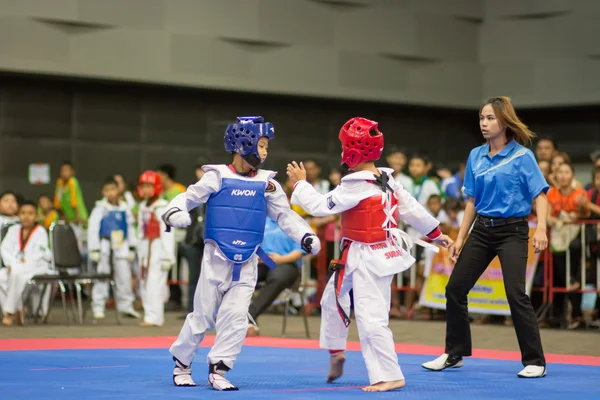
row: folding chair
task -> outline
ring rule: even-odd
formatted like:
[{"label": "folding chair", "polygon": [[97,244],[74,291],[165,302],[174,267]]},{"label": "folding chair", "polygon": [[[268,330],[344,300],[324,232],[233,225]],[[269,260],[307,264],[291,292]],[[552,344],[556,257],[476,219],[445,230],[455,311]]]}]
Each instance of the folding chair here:
[{"label": "folding chair", "polygon": [[[81,286],[85,284],[92,284],[99,281],[108,281],[111,286],[114,290],[115,284],[111,273],[103,274],[85,272],[82,258],[76,237],[72,227],[66,221],[59,221],[52,224],[50,228],[50,245],[52,253],[52,265],[57,274],[39,275],[34,276],[30,281],[31,283],[44,285],[40,298],[40,302],[35,314],[35,319],[36,323],[41,310],[45,293],[50,287],[52,290],[52,296],[55,292],[55,283],[61,291],[62,304],[67,323],[69,325],[69,316],[67,311],[66,298],[67,288],[71,289],[71,285],[75,288],[77,307],[76,320],[83,325],[84,317],[84,313],[81,294],[82,290]],[[50,307],[43,322],[47,323],[51,308]],[[117,324],[120,324],[120,319],[118,311],[116,317]],[[79,273],[70,273],[69,269],[77,269]]]},{"label": "folding chair", "polygon": [[304,291],[308,278],[310,275],[310,256],[305,256],[302,260],[301,274],[299,280],[292,288],[288,288],[283,291],[284,313],[282,324],[282,337],[286,337],[287,320],[290,310],[290,303],[294,293],[298,293],[301,300],[302,314],[305,330],[306,338],[310,338],[310,334],[307,314],[305,311],[305,306]]}]

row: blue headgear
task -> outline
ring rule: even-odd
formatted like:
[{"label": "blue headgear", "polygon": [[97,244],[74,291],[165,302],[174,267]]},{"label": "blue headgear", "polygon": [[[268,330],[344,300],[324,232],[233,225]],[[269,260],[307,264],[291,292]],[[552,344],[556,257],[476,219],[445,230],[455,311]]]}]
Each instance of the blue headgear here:
[{"label": "blue headgear", "polygon": [[224,143],[226,151],[237,153],[254,168],[258,167],[262,163],[259,155],[257,145],[260,138],[266,137],[271,141],[274,137],[274,128],[272,123],[265,122],[262,116],[249,117],[238,117],[236,124],[229,124],[225,132]]}]

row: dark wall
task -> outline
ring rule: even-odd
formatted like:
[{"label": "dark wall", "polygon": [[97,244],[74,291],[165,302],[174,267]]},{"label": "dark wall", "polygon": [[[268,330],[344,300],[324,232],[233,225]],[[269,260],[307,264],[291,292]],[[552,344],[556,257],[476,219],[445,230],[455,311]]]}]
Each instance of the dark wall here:
[{"label": "dark wall", "polygon": [[[275,126],[276,138],[269,147],[269,158],[266,167],[285,174],[285,165],[292,159],[316,158],[324,164],[324,171],[339,164],[340,147],[337,138],[340,126],[348,119],[358,115],[379,121],[388,146],[393,144],[407,148],[411,151],[427,150],[434,161],[450,163],[465,159],[472,147],[481,143],[478,127],[477,110],[453,110],[278,96],[271,96],[89,81],[71,81],[37,77],[0,75],[0,191],[10,189],[35,199],[40,193],[53,193],[54,185],[30,185],[27,180],[28,164],[36,162],[50,163],[53,181],[58,175],[58,167],[63,160],[71,160],[74,164],[88,204],[99,197],[101,181],[110,174],[122,173],[128,181],[135,182],[141,171],[153,168],[162,163],[172,163],[179,169],[178,180],[186,184],[192,183],[194,162],[197,156],[204,155],[213,163],[229,162],[230,157],[223,149],[223,135],[226,125],[242,115],[262,115]],[[600,136],[599,110],[583,109],[561,114],[551,110],[522,112],[533,129],[539,127],[546,134],[558,133],[581,143],[598,143]]]}]

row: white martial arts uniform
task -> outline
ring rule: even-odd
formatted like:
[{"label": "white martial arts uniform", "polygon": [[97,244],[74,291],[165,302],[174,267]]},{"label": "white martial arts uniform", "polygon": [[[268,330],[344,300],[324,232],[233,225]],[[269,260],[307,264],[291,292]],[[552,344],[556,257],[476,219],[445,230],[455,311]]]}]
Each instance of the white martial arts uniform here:
[{"label": "white martial arts uniform", "polygon": [[[409,249],[413,243],[405,233],[396,229],[396,210],[400,217],[426,235],[434,239],[441,235],[438,228],[439,223],[404,189],[392,178],[393,170],[386,168],[379,168],[380,173],[388,175],[388,183],[393,191],[382,192],[381,186],[368,182],[374,180],[374,173],[367,171],[356,172],[344,177],[338,187],[326,195],[319,195],[307,181],[300,181],[293,192],[292,203],[300,206],[310,214],[316,216],[324,216],[342,213],[342,235],[350,214],[343,213],[369,201],[379,207],[383,227],[378,221],[375,225],[381,229],[380,233],[385,239],[385,227],[392,228],[393,238],[377,242],[366,242],[352,241],[348,250],[339,300],[341,307],[348,316],[350,309],[349,291],[354,288],[354,309],[361,347],[371,383],[404,379],[395,350],[392,333],[388,326],[392,276],[409,268],[414,262]],[[345,350],[347,341],[348,329],[341,317],[336,304],[335,275],[328,282],[321,301],[321,322],[320,347],[331,350]],[[362,211],[354,214],[355,226],[374,226],[375,214]]]},{"label": "white martial arts uniform", "polygon": [[0,228],[2,228],[4,226],[8,226],[16,224],[20,223],[19,222],[18,216],[12,216],[0,215]]},{"label": "white martial arts uniform", "polygon": [[[116,205],[110,204],[105,197],[96,203],[88,221],[88,253],[99,251],[100,259],[97,264],[97,273],[110,273],[112,262],[115,284],[115,298],[117,311],[127,313],[134,312],[133,306],[134,298],[131,282],[131,263],[135,254],[134,249],[137,243],[134,228],[134,218],[126,201],[121,201]],[[104,313],[109,294],[108,282],[96,282],[92,290],[92,310],[95,315]],[[103,220],[106,227],[103,229]]]},{"label": "white martial arts uniform", "polygon": [[140,203],[138,217],[138,255],[141,271],[141,296],[144,309],[144,322],[159,326],[164,323],[164,299],[169,269],[175,264],[175,247],[174,236],[172,232],[166,232],[166,226],[162,219],[167,204],[166,200],[158,199],[149,206],[145,200]]},{"label": "white martial arts uniform", "polygon": [[[194,311],[187,316],[183,327],[175,343],[171,346],[170,351],[181,363],[188,366],[192,363],[195,353],[206,332],[216,327],[216,337],[214,345],[207,355],[208,366],[223,362],[228,369],[232,368],[241,350],[248,326],[247,313],[257,281],[257,269],[258,257],[255,249],[249,259],[241,265],[239,279],[234,278],[234,263],[228,260],[217,244],[207,238],[205,230],[205,245],[200,276],[194,299]],[[184,211],[189,211],[201,204],[206,203],[212,195],[254,196],[251,190],[232,189],[236,194],[225,193],[225,181],[230,182],[239,180],[238,184],[256,185],[264,181],[263,189],[266,200],[266,214],[277,223],[284,232],[295,241],[300,243],[305,234],[314,234],[309,225],[297,214],[291,210],[286,196],[280,184],[272,179],[276,173],[268,170],[258,170],[254,177],[246,177],[236,174],[227,165],[208,165],[203,167],[205,173],[202,179],[172,200],[167,209],[178,208]],[[225,213],[225,210],[212,209],[210,202],[207,207],[206,226],[210,223],[213,213]],[[264,219],[261,233],[264,232]],[[241,231],[239,237],[244,237]]]},{"label": "white martial arts uniform", "polygon": [[[0,243],[2,240],[2,231],[6,228],[19,223],[19,220],[17,216],[12,216],[0,215]],[[1,248],[0,249],[0,260],[2,259],[2,255]],[[4,264],[0,262],[0,267],[4,266]]]},{"label": "white martial arts uniform", "polygon": [[[0,246],[4,265],[10,268],[10,274],[7,267],[0,269],[0,304],[4,312],[12,314],[23,309],[23,296],[29,280],[36,275],[53,273],[50,267],[51,259],[51,254],[48,244],[48,236],[46,230],[40,225],[35,225],[28,238],[23,239],[21,234],[22,230],[21,225],[13,225],[9,229]],[[47,313],[49,291],[42,309],[43,314]]]}]

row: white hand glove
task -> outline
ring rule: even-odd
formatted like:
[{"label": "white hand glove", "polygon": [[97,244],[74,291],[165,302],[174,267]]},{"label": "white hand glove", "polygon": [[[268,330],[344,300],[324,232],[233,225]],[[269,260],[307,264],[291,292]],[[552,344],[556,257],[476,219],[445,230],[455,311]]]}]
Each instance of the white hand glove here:
[{"label": "white hand glove", "polygon": [[191,223],[191,219],[189,213],[178,209],[171,209],[166,212],[166,223],[172,227],[177,228],[183,228],[188,227]]},{"label": "white hand glove", "polygon": [[306,233],[308,234],[305,234],[301,241],[301,245],[302,249],[308,253],[311,253],[315,255],[319,253],[321,246],[319,238],[315,235],[311,233]]},{"label": "white hand glove", "polygon": [[171,268],[173,264],[170,260],[162,260],[161,263],[161,270],[165,271],[169,271]]},{"label": "white hand glove", "polygon": [[136,256],[136,253],[134,248],[130,248],[128,252],[127,259],[128,262],[133,262]]},{"label": "white hand glove", "polygon": [[100,251],[98,250],[93,250],[95,251],[91,251],[88,256],[89,260],[94,263],[98,263],[100,261],[101,257]]}]

